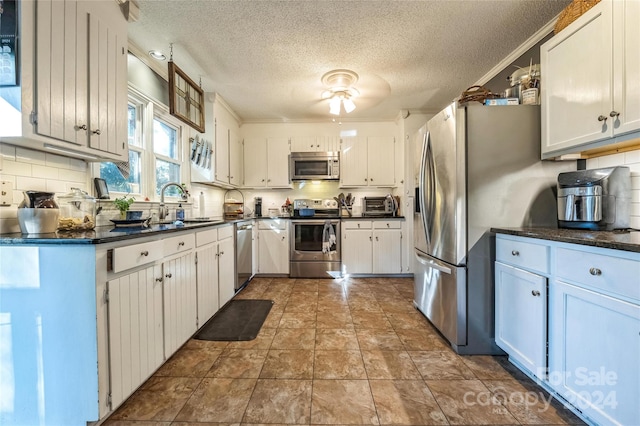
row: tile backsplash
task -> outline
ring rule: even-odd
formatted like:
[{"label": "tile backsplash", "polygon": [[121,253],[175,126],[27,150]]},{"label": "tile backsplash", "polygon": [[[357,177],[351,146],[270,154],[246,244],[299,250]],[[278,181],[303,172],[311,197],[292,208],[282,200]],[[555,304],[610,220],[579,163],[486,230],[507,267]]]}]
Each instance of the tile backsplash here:
[{"label": "tile backsplash", "polygon": [[[33,190],[53,192],[57,195],[62,195],[70,192],[71,188],[78,188],[93,195],[92,177],[89,164],[85,161],[0,143],[0,181],[6,183],[2,185],[2,190],[11,192],[11,205],[0,205],[0,233],[20,232],[17,216],[17,208],[23,199],[23,190]],[[222,216],[222,198],[225,190],[203,185],[193,184],[189,189],[194,196],[202,191],[205,196],[205,211],[208,216]],[[114,207],[112,201],[98,201],[98,205],[103,207],[102,211],[96,218],[96,226],[111,225],[110,219],[119,219],[119,213]],[[131,209],[142,210],[145,217],[158,211],[158,202],[135,202]],[[193,202],[183,203],[188,216],[197,216],[197,213],[192,213],[191,208],[198,208]],[[170,212],[170,218],[174,217],[176,205],[167,202]]]},{"label": "tile backsplash", "polygon": [[592,169],[615,166],[626,166],[630,168],[631,172],[631,182],[632,192],[631,201],[630,226],[635,229],[640,230],[640,150],[619,153],[590,159],[586,160],[586,169]]}]

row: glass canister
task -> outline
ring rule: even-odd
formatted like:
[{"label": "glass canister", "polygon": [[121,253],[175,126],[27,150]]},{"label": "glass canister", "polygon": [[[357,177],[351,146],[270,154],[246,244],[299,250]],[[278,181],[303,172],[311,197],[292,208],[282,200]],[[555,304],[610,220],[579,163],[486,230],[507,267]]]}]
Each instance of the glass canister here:
[{"label": "glass canister", "polygon": [[58,201],[60,212],[58,224],[58,230],[63,231],[71,231],[90,230],[95,227],[96,217],[96,199],[90,196],[85,192],[77,188],[71,188],[71,193],[58,197]]}]

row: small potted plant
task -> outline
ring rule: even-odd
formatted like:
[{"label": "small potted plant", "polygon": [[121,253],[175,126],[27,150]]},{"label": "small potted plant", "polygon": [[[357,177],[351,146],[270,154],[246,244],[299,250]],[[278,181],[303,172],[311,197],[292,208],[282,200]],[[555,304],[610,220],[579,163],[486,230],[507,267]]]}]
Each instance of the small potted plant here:
[{"label": "small potted plant", "polygon": [[114,204],[119,211],[121,219],[126,220],[138,219],[140,218],[135,216],[141,216],[141,212],[128,211],[131,205],[135,202],[135,198],[131,197],[127,198],[128,194],[120,198],[115,198]]}]

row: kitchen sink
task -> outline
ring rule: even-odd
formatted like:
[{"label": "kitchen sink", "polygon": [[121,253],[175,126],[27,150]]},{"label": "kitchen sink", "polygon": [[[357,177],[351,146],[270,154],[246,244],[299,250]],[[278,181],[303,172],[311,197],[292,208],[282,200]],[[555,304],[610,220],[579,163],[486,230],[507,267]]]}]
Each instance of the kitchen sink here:
[{"label": "kitchen sink", "polygon": [[[201,218],[190,218],[188,219],[183,219],[182,222],[186,224],[191,223],[203,223],[220,224],[224,223],[224,221],[219,219]],[[176,222],[176,220],[163,220],[159,221],[150,223],[153,225],[158,224],[162,225],[163,224],[172,224]]]}]

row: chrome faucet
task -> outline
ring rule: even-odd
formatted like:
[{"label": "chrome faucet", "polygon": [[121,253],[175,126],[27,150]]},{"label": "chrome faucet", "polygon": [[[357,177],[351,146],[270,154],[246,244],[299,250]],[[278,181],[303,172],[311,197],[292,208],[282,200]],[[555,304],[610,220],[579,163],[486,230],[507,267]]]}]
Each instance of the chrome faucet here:
[{"label": "chrome faucet", "polygon": [[159,215],[159,219],[162,220],[166,218],[169,214],[168,210],[165,206],[164,201],[164,197],[165,191],[168,187],[172,186],[176,186],[180,190],[183,195],[182,196],[184,199],[184,188],[179,184],[175,182],[169,182],[164,185],[161,189],[160,194]]}]

